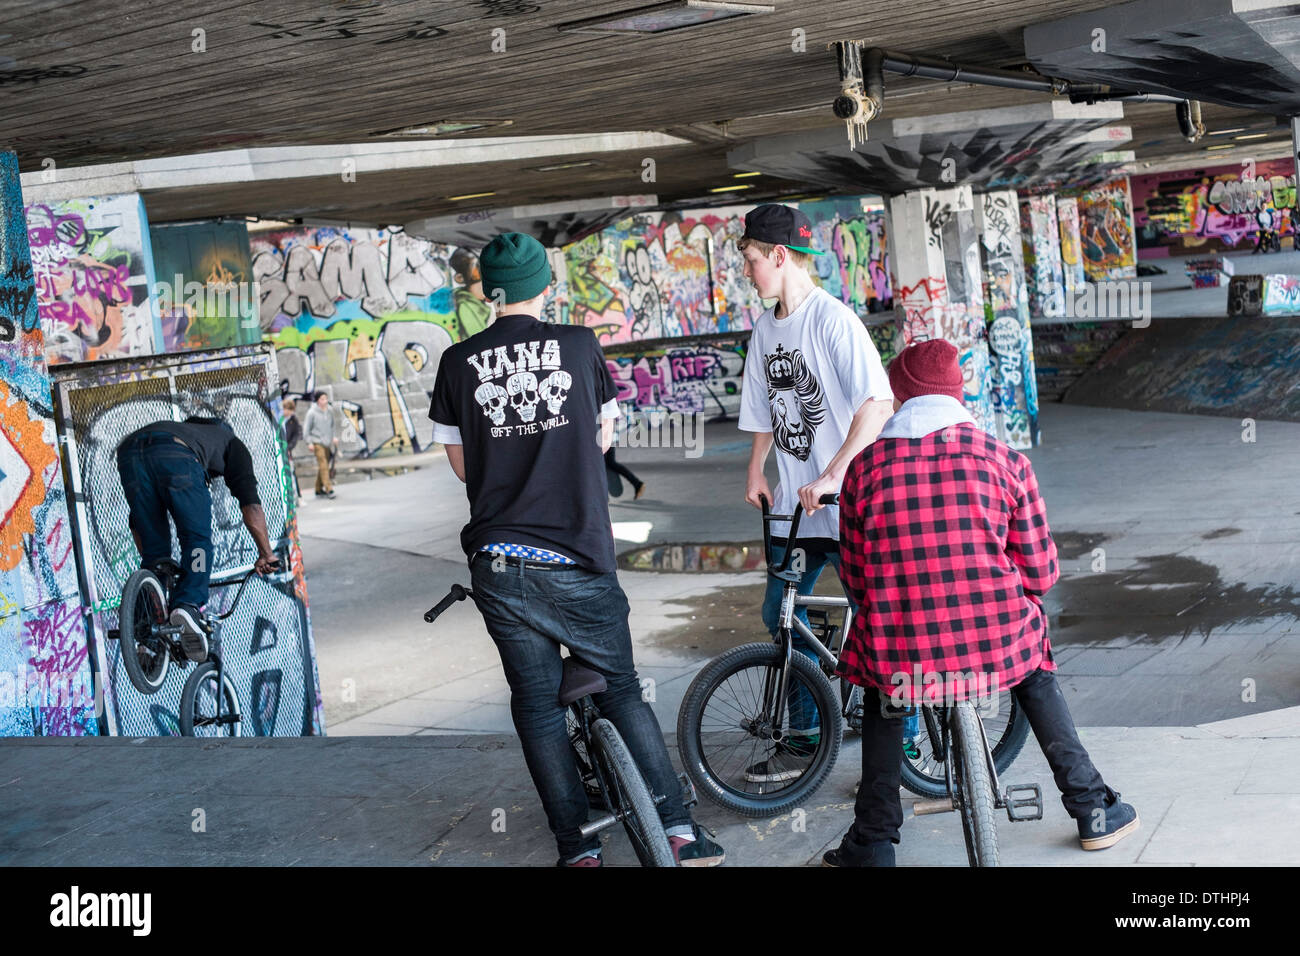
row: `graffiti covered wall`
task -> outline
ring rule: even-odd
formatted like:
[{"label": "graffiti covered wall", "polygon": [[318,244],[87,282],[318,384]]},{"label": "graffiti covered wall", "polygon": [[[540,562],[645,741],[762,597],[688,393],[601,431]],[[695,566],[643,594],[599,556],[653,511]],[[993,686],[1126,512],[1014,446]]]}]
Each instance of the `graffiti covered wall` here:
[{"label": "graffiti covered wall", "polygon": [[150,230],[158,288],[158,299],[164,347],[157,350],[171,352],[252,344],[261,340],[247,229],[243,222],[225,223],[207,222],[173,226],[154,226]]},{"label": "graffiti covered wall", "polygon": [[1295,235],[1296,184],[1294,163],[1283,158],[1252,164],[1227,165],[1187,171],[1133,176],[1131,180],[1134,219],[1139,257],[1146,258],[1262,248],[1261,240],[1271,234],[1279,238]]},{"label": "graffiti covered wall", "polygon": [[146,354],[162,349],[153,298],[153,262],[143,201],[137,193],[29,205],[26,209],[28,235],[47,359],[51,364]]},{"label": "graffiti covered wall", "polygon": [[1064,280],[1059,227],[1055,197],[1051,195],[1027,197],[1020,204],[1020,226],[1024,264],[1030,308],[1033,315],[1043,315],[1052,308],[1053,294],[1064,287]]},{"label": "graffiti covered wall", "polygon": [[[303,396],[320,390],[329,393],[337,411],[342,450],[347,454],[374,455],[418,451],[430,445],[432,430],[427,411],[441,353],[451,344],[487,326],[491,309],[476,293],[482,292],[474,254],[387,231],[320,228],[256,234],[251,237],[252,271],[260,289],[259,320],[263,333],[276,345],[281,381],[290,396]],[[301,402],[298,416],[305,417],[307,402]]]},{"label": "graffiti covered wall", "polygon": [[0,710],[0,736],[97,735],[89,645],[72,552],[72,539],[52,411],[45,342],[40,326],[33,265],[24,218],[17,163],[13,153],[0,152],[0,518]]},{"label": "graffiti covered wall", "polygon": [[638,410],[690,413],[734,412],[738,409],[748,333],[734,336],[714,336],[688,340],[633,343],[605,348],[606,362],[618,390],[617,402],[631,405]]},{"label": "graffiti covered wall", "polygon": [[1136,278],[1137,251],[1135,246],[1133,207],[1128,178],[1121,177],[1084,192],[1078,197],[1081,240],[1085,274],[1088,280],[1095,282]]},{"label": "graffiti covered wall", "polygon": [[1019,227],[1019,207],[1015,192],[1008,190],[979,195],[979,223],[984,275],[984,304],[990,362],[990,388],[996,427],[994,435],[1015,449],[1029,448],[1038,443],[1038,404],[1032,334]]},{"label": "graffiti covered wall", "polygon": [[1081,247],[1081,233],[1077,199],[1062,197],[1056,200],[1058,222],[1060,234],[1060,245],[1065,291],[1068,295],[1083,287],[1086,280]]}]

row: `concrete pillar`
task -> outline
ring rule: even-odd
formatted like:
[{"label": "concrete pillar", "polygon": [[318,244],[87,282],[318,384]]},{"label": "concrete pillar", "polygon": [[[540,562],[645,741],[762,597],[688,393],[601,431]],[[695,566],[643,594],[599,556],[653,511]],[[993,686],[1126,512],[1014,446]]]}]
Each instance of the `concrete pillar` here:
[{"label": "concrete pillar", "polygon": [[11,152],[0,152],[0,517],[0,657],[0,736],[56,736],[97,734],[90,650],[76,567],[52,409],[52,401],[16,157]]},{"label": "concrete pillar", "polygon": [[1129,177],[1123,176],[1091,188],[1079,196],[1080,227],[1084,267],[1087,278],[1093,282],[1136,279],[1137,260],[1132,198]]},{"label": "concrete pillar", "polygon": [[1031,315],[1051,314],[1058,307],[1053,304],[1054,297],[1059,299],[1064,283],[1060,236],[1055,197],[1050,195],[1025,197],[1020,203],[1022,244]]},{"label": "concrete pillar", "polygon": [[973,194],[969,185],[948,189],[921,189],[893,197],[888,201],[890,254],[896,292],[895,312],[901,327],[904,347],[915,341],[941,338],[950,341],[958,350],[964,377],[964,403],[981,428],[995,434],[987,342],[985,332],[982,274]]},{"label": "concrete pillar", "polygon": [[1058,198],[1056,202],[1065,293],[1070,296],[1078,289],[1082,288],[1086,280],[1081,247],[1079,212],[1077,200],[1073,198]]},{"label": "concrete pillar", "polygon": [[1018,200],[1015,191],[1007,190],[977,196],[977,222],[984,265],[986,332],[990,359],[991,397],[996,424],[994,435],[1014,448],[1027,449],[1039,443],[1038,403],[1029,310],[1020,233]]}]

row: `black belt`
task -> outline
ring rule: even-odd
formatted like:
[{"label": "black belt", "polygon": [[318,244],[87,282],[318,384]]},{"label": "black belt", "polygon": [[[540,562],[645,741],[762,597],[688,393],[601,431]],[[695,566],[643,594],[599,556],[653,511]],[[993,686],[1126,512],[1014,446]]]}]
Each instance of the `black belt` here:
[{"label": "black belt", "polygon": [[131,445],[136,446],[145,447],[170,441],[181,445],[192,452],[194,451],[189,445],[180,438],[171,433],[160,431],[144,433],[133,440]]},{"label": "black belt", "polygon": [[576,569],[579,565],[554,562],[540,562],[488,551],[477,551],[472,561],[481,559],[493,562],[498,559],[504,561],[507,566],[546,571]]}]

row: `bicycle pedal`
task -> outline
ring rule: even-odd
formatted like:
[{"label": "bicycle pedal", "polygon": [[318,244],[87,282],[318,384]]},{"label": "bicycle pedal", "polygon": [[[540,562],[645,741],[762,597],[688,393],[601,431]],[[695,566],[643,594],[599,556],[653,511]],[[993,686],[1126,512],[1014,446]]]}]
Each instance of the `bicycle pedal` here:
[{"label": "bicycle pedal", "polygon": [[678,777],[685,795],[683,804],[686,809],[691,809],[698,805],[699,801],[697,792],[695,786],[686,773],[680,773]]},{"label": "bicycle pedal", "polygon": [[106,638],[109,640],[116,640],[120,639],[120,630],[116,628],[111,628],[106,631]]},{"label": "bicycle pedal", "polygon": [[1006,786],[1004,797],[1008,819],[1012,822],[1021,822],[1041,819],[1043,815],[1043,799],[1040,785],[1033,783]]}]

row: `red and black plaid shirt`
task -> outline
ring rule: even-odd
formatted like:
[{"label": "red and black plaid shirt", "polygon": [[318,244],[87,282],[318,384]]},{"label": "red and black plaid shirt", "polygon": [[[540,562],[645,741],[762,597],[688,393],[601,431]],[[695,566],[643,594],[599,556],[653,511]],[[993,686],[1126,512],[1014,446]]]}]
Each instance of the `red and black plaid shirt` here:
[{"label": "red and black plaid shirt", "polygon": [[972,424],[964,422],[916,439],[880,438],[853,461],[844,480],[841,498],[841,575],[847,594],[859,609],[841,657],[840,671],[850,682],[878,687],[902,703],[944,703],[1008,689],[1037,669],[1054,670],[1041,597],[1059,578],[1057,556],[1033,470],[1027,459]]}]

